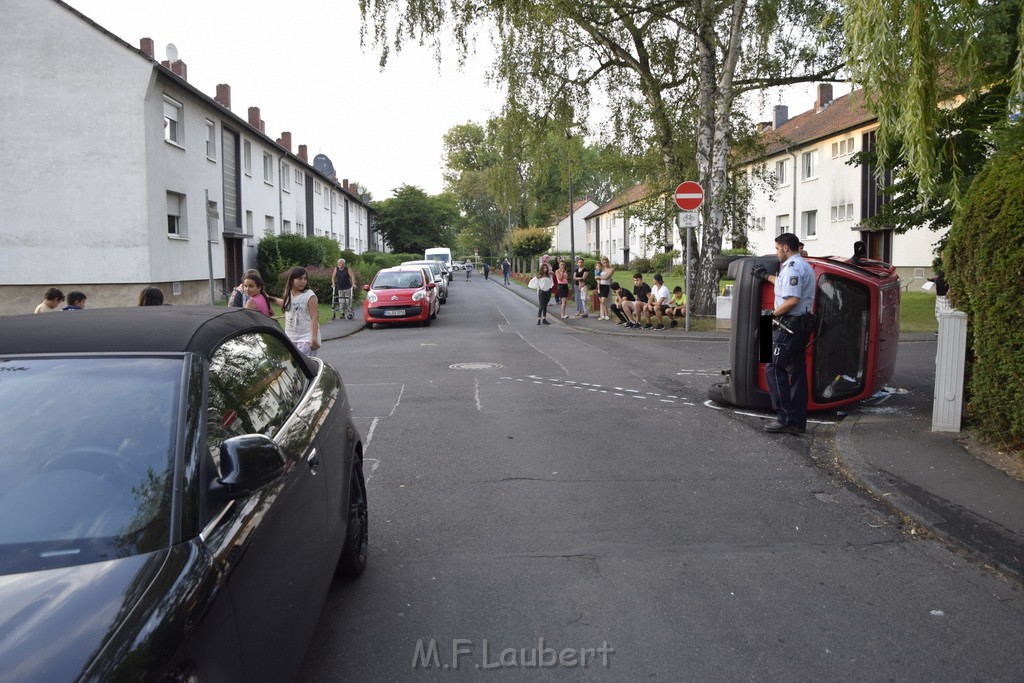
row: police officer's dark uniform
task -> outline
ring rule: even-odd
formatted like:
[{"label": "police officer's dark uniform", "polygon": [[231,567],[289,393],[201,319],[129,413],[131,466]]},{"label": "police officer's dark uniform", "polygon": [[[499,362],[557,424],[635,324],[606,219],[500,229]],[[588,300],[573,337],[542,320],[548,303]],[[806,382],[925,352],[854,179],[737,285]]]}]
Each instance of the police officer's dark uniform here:
[{"label": "police officer's dark uniform", "polygon": [[776,318],[773,334],[772,361],[766,368],[766,379],[773,406],[777,411],[777,420],[764,428],[769,432],[803,433],[806,427],[807,415],[808,389],[806,366],[806,350],[813,326],[811,313],[815,286],[813,269],[798,252],[793,252],[782,264],[775,281],[775,310],[764,311],[764,315],[773,315],[790,297],[797,297],[799,301],[794,307]]}]

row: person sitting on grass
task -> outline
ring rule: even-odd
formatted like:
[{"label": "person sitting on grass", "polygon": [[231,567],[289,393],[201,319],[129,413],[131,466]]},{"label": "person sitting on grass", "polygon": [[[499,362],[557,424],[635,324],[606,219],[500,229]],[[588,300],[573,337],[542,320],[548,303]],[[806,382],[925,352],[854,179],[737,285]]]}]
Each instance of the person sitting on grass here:
[{"label": "person sitting on grass", "polygon": [[686,298],[681,286],[676,286],[672,292],[672,296],[667,303],[669,307],[667,313],[670,320],[670,327],[676,327],[678,323],[678,318],[685,317],[686,305]]}]

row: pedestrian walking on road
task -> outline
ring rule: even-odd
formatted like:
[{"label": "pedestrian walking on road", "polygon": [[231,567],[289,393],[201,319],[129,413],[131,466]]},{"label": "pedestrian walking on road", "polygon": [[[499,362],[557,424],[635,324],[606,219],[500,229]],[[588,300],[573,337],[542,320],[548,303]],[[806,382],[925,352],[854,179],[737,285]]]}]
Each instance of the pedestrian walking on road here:
[{"label": "pedestrian walking on road", "polygon": [[504,282],[504,285],[510,285],[510,279],[511,265],[507,257],[502,261],[502,270]]},{"label": "pedestrian walking on road", "polygon": [[471,273],[473,269],[473,265],[470,259],[467,258],[464,265],[464,268],[466,272],[466,282],[470,281]]},{"label": "pedestrian walking on road", "polygon": [[774,309],[762,309],[762,317],[772,317],[774,330],[772,338],[772,362],[766,366],[766,381],[773,406],[777,412],[777,419],[764,427],[765,431],[771,433],[803,434],[806,428],[808,393],[806,363],[806,349],[812,329],[812,306],[815,286],[813,270],[799,253],[799,239],[792,233],[783,233],[775,238],[776,253],[781,264],[778,275],[769,275],[763,265],[755,265],[751,272],[756,277],[774,284]]},{"label": "pedestrian walking on road", "polygon": [[548,263],[544,261],[541,265],[536,277],[536,282],[539,300],[538,319],[537,324],[549,325],[547,318],[547,307],[550,302],[553,283]]},{"label": "pedestrian walking on road", "polygon": [[489,274],[490,268],[489,264],[485,262],[482,267],[485,280],[489,280]]}]

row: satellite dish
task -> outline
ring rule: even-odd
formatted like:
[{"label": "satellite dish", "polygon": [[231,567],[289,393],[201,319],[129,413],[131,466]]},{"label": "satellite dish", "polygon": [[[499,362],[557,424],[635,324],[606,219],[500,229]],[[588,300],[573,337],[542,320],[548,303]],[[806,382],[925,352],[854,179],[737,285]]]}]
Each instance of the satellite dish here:
[{"label": "satellite dish", "polygon": [[329,178],[335,178],[335,170],[331,161],[325,154],[319,154],[314,157],[313,164],[314,168],[323,175]]},{"label": "satellite dish", "polygon": [[178,61],[178,51],[176,47],[173,43],[168,43],[165,50],[167,61],[172,63]]}]

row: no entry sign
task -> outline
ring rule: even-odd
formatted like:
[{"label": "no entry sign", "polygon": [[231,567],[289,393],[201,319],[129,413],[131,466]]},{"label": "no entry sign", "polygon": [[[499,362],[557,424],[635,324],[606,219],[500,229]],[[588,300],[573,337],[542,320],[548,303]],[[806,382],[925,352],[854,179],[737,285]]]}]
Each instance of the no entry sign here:
[{"label": "no entry sign", "polygon": [[692,181],[686,181],[676,187],[674,197],[674,201],[681,210],[687,211],[696,209],[702,204],[704,196],[704,192],[699,183]]}]

